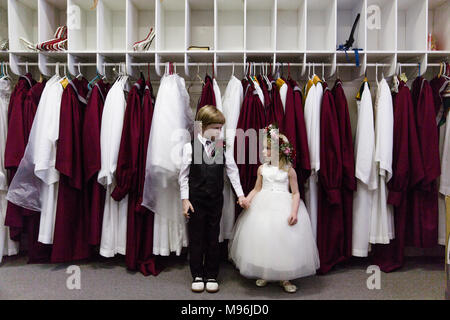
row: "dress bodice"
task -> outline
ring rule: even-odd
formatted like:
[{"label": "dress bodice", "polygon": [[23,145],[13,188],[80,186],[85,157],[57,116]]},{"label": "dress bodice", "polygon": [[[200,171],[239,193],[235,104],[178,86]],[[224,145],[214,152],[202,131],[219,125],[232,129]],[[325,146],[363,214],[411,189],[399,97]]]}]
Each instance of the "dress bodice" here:
[{"label": "dress bodice", "polygon": [[265,163],[262,168],[262,172],[261,173],[263,178],[262,185],[262,189],[275,192],[289,192],[289,185],[288,172],[280,169],[276,166]]}]

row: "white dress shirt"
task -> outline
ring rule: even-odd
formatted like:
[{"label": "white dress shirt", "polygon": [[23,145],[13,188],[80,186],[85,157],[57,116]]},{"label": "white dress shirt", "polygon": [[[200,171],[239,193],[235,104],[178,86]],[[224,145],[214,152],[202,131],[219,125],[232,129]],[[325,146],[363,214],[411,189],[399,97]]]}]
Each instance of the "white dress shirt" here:
[{"label": "white dress shirt", "polygon": [[[181,199],[189,199],[189,178],[190,166],[192,162],[192,147],[190,142],[183,145],[181,171],[180,169],[179,179]],[[225,151],[225,163],[226,173],[235,191],[237,196],[239,197],[244,195],[240,181],[239,172],[233,157],[227,148]],[[206,145],[207,139],[202,136],[199,133],[197,137],[204,147],[206,152],[208,156],[211,156],[211,151],[212,153],[214,143],[208,146]]]}]

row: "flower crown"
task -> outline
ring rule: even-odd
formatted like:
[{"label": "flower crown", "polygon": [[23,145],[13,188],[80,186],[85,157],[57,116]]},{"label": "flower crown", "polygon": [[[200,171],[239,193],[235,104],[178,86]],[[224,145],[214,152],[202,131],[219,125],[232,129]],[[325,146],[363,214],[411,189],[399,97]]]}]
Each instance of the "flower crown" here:
[{"label": "flower crown", "polygon": [[265,133],[266,131],[267,138],[272,140],[278,142],[280,152],[288,159],[291,164],[294,163],[294,160],[296,156],[296,152],[294,147],[293,146],[287,139],[284,135],[280,137],[279,133],[279,129],[277,125],[275,124],[271,124],[264,128]]}]

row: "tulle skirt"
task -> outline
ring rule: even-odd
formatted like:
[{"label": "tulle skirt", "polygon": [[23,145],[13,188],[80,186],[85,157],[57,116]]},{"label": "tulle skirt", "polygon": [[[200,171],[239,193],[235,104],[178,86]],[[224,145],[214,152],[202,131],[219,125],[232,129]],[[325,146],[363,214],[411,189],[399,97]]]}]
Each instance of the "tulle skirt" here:
[{"label": "tulle skirt", "polygon": [[239,217],[233,230],[233,237],[229,245],[229,256],[242,275],[248,278],[263,279],[270,281],[283,280],[290,280],[315,274],[320,265],[318,251],[312,231],[310,220],[304,204],[301,200],[298,212],[298,222],[293,226],[288,225],[288,219],[291,212],[292,194],[288,192],[275,192],[262,189],[255,196],[249,209],[243,211]]}]

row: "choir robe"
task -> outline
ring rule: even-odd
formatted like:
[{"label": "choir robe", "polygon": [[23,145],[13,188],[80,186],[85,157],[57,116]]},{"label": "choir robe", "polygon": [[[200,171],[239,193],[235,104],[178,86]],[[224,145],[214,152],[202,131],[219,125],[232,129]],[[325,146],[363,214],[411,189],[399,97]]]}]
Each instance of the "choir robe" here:
[{"label": "choir robe", "polygon": [[269,124],[274,123],[278,125],[280,131],[284,133],[284,111],[280,95],[276,85],[276,81],[269,76],[269,80],[271,81],[271,87],[270,96],[271,102],[269,116],[268,114],[267,118],[272,120],[268,120]]},{"label": "choir robe", "polygon": [[[28,242],[28,263],[41,263],[50,261],[51,246],[38,242],[40,219],[40,212],[22,209],[23,214],[23,224],[24,230],[27,234]],[[36,83],[29,91],[24,102],[24,125],[25,135],[28,142],[28,139],[39,102],[46,83],[46,79],[45,81]]]},{"label": "choir robe", "polygon": [[89,231],[89,244],[96,246],[100,244],[105,196],[105,188],[97,182],[98,173],[101,167],[100,132],[101,120],[105,99],[111,84],[106,84],[103,80],[99,80],[90,91],[84,117],[83,126],[83,136],[82,140],[83,154],[83,161],[85,197],[85,210],[90,218]]},{"label": "choir robe", "polygon": [[[29,132],[25,130],[26,124],[31,120],[25,119],[24,110],[24,103],[29,91],[36,83],[31,74],[27,73],[26,75],[20,77],[11,95],[8,110],[8,133],[6,141],[5,154],[5,167],[8,171],[8,185],[12,181],[22,158],[24,154],[28,139]],[[23,225],[22,216],[26,215],[29,216],[33,215],[35,212],[20,207],[8,201],[5,221],[5,225],[10,227],[10,239],[19,241]]]},{"label": "choir robe", "polygon": [[71,80],[62,95],[60,114],[59,136],[57,143],[55,168],[59,171],[60,175],[52,253],[50,262],[59,263],[88,258],[90,253],[88,238],[89,232],[89,216],[84,207],[84,191],[82,141],[82,131],[88,91],[88,82],[85,78]]},{"label": "choir robe", "polygon": [[264,128],[265,120],[264,107],[259,97],[253,84],[249,82],[242,82],[246,84],[244,99],[238,120],[237,129],[241,129],[245,133],[247,129],[252,129],[256,130],[256,136],[254,141],[250,141],[249,136],[241,137],[236,136],[234,152],[235,160],[239,170],[240,180],[243,188],[244,194],[248,194],[254,187],[256,182],[258,168],[261,163],[260,160],[258,147],[259,143],[258,138],[259,130]]},{"label": "choir robe", "polygon": [[391,91],[385,79],[382,79],[378,84],[376,100],[374,114],[375,112],[375,160],[377,187],[373,201],[370,228],[370,243],[375,244],[388,244],[394,237],[394,218],[393,207],[387,203],[388,194],[387,185],[392,176],[392,160],[394,119],[393,104]]},{"label": "choir robe", "polygon": [[388,184],[389,193],[388,198],[388,203],[394,205],[394,216],[395,238],[388,244],[377,244],[372,246],[373,256],[373,263],[378,265],[383,272],[390,272],[402,267],[404,262],[405,233],[406,221],[409,214],[408,192],[423,179],[424,174],[414,116],[414,108],[409,88],[402,80],[398,87],[398,92],[394,97],[394,132],[393,155],[393,175]]},{"label": "choir robe", "polygon": [[306,130],[307,130],[308,145],[310,160],[311,174],[307,182],[307,186],[305,194],[305,204],[309,213],[314,237],[317,239],[318,189],[318,173],[320,169],[320,117],[322,90],[322,85],[318,82],[317,85],[312,85],[308,91],[305,100],[305,104],[304,113]]},{"label": "choir robe", "polygon": [[[305,193],[304,186],[311,173],[311,168],[308,145],[308,141],[302,102],[303,100],[301,90],[297,83],[293,80],[289,78],[288,84],[291,89],[288,90],[288,94],[292,94],[293,100],[288,95],[287,101],[287,110],[291,112],[290,116],[294,119],[293,126],[295,129],[295,138],[292,142],[288,136],[288,138],[295,147],[296,153],[296,157],[294,165],[297,174],[297,178],[301,197],[304,201],[305,197]],[[293,103],[292,111],[288,103]],[[286,112],[285,119],[288,117],[288,112]],[[289,122],[285,122],[286,126]],[[291,130],[287,130],[288,133]],[[294,137],[294,134],[290,134]]]},{"label": "choir robe", "polygon": [[117,184],[111,196],[117,201],[121,201],[128,193],[127,235],[125,260],[128,270],[138,270],[145,275],[157,275],[161,270],[157,267],[155,258],[152,253],[153,245],[153,213],[141,205],[142,201],[145,175],[145,167],[147,156],[147,151],[153,113],[153,103],[149,84],[141,78],[130,90],[127,100],[116,172]]},{"label": "choir robe", "polygon": [[414,110],[417,132],[424,171],[425,176],[421,183],[414,187],[412,191],[409,195],[409,204],[411,205],[410,216],[412,218],[407,219],[407,245],[412,245],[418,247],[433,247],[437,245],[438,235],[438,198],[437,179],[440,174],[439,140],[436,120],[435,109],[432,90],[427,80],[422,77],[417,77],[413,82],[411,92],[414,106]]},{"label": "choir robe", "polygon": [[213,82],[210,76],[206,75],[200,98],[197,105],[197,113],[200,108],[201,108],[206,105],[212,105],[216,106],[216,102]]},{"label": "choir robe", "polygon": [[317,244],[319,252],[320,262],[320,266],[319,273],[324,274],[331,270],[333,266],[345,259],[345,248],[344,227],[345,221],[343,213],[341,189],[342,185],[342,161],[341,146],[339,134],[339,125],[334,102],[334,98],[326,83],[322,83],[324,88],[320,116],[320,161],[319,182],[319,195],[317,225]]},{"label": "choir robe", "polygon": [[[436,114],[436,121],[439,126],[439,146],[440,156],[441,162],[443,159],[443,154],[445,143],[445,138],[446,128],[450,126],[448,120],[442,124],[440,122],[444,113],[442,95],[447,85],[450,81],[443,77],[436,76],[429,82],[433,92],[433,97]],[[446,214],[445,195],[439,191],[438,198],[439,211],[438,240],[439,245],[445,245],[447,241],[446,240]],[[438,180],[438,185],[441,186],[442,185],[441,181],[442,179],[441,176]],[[441,164],[442,176],[444,173],[445,167]]]},{"label": "choir robe", "polygon": [[4,223],[6,215],[7,204],[6,195],[8,190],[7,171],[4,165],[4,154],[6,143],[8,124],[8,109],[11,93],[12,86],[11,85],[11,80],[6,78],[1,78],[0,81],[0,263],[1,263],[4,255],[6,256],[16,255],[19,251],[19,242],[10,239],[10,234],[9,227],[5,226]]},{"label": "choir robe", "polygon": [[337,79],[332,90],[339,127],[339,134],[341,147],[342,163],[342,203],[344,215],[344,239],[345,237],[344,246],[345,257],[349,259],[352,255],[352,236],[353,214],[353,193],[356,189],[355,165],[354,156],[352,132],[347,101],[342,85],[341,79]]}]

